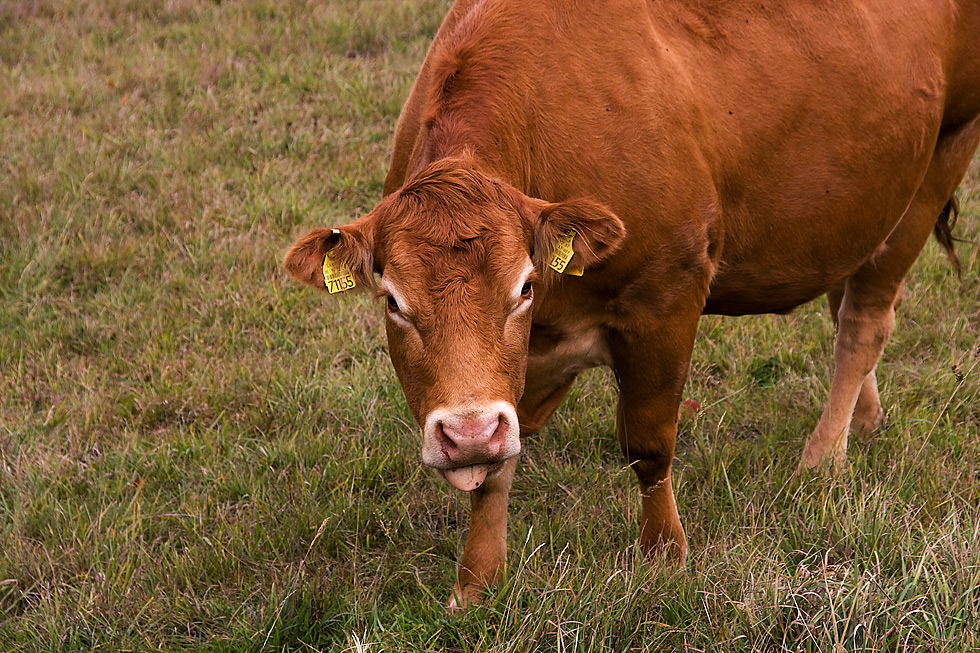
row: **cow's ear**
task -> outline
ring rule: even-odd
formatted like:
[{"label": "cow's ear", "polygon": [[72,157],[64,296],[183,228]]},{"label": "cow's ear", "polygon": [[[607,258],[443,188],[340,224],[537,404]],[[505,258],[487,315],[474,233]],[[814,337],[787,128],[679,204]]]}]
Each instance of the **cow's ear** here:
[{"label": "cow's ear", "polygon": [[580,271],[606,258],[619,248],[625,235],[625,228],[621,220],[608,209],[599,203],[588,199],[579,199],[555,203],[540,202],[538,214],[534,222],[534,256],[536,265],[542,267],[562,258],[561,251],[566,251],[570,241],[572,258],[566,262],[568,271]]},{"label": "cow's ear", "polygon": [[292,277],[308,285],[333,293],[356,288],[374,288],[373,221],[370,214],[348,225],[334,228],[317,228],[300,238],[287,253],[284,263],[286,269]]}]

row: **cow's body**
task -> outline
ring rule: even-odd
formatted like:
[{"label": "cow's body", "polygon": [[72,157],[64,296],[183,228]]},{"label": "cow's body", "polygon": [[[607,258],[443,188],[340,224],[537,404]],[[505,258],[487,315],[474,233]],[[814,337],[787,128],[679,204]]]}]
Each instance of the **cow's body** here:
[{"label": "cow's body", "polygon": [[[621,385],[617,429],[624,452],[639,476],[643,497],[641,544],[683,557],[685,543],[669,483],[677,414],[699,314],[784,312],[827,292],[838,329],[831,399],[804,452],[804,465],[843,456],[848,428],[871,428],[881,416],[873,370],[891,328],[902,281],[964,173],[980,138],[980,2],[865,3],[677,2],[662,0],[531,2],[520,0],[458,0],[436,37],[399,122],[392,164],[376,224],[352,233],[369,248],[374,272],[410,269],[411,249],[397,250],[391,224],[432,226],[433,217],[408,216],[399,195],[422,174],[437,188],[440,176],[467,169],[529,199],[521,229],[498,217],[503,241],[525,238],[525,255],[503,245],[486,244],[516,270],[529,255],[540,269],[541,224],[550,214],[537,199],[557,203],[590,197],[608,208],[626,230],[621,242],[615,224],[585,244],[598,250],[581,277],[562,276],[536,284],[525,370],[516,362],[519,378],[498,400],[516,397],[521,436],[535,432],[550,416],[581,369],[612,365]],[[505,553],[506,498],[514,468],[514,446],[493,446],[487,482],[473,492],[474,516],[456,590],[467,600],[496,577]],[[393,339],[392,357],[420,424],[440,405],[424,390],[452,371],[415,373],[411,347],[430,344],[421,328],[421,341]],[[460,443],[486,437],[507,438],[508,411],[494,409],[488,426],[459,417]],[[295,262],[290,269],[305,281],[318,282],[315,273]],[[293,252],[318,254],[334,244],[308,245]],[[492,216],[465,239],[495,228]],[[466,224],[466,210],[440,220]],[[479,355],[466,356],[469,371],[479,369]],[[432,278],[419,275],[414,283],[432,290]],[[492,351],[496,346],[479,341],[471,348]]]}]

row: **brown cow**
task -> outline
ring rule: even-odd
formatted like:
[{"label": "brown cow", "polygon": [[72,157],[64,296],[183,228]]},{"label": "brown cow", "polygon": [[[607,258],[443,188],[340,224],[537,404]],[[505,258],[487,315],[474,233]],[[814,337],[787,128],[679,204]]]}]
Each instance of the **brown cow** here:
[{"label": "brown cow", "polygon": [[639,541],[644,550],[683,559],[687,547],[670,483],[678,409],[700,314],[784,313],[826,292],[837,328],[834,379],[826,407],[803,452],[802,467],[843,460],[849,430],[874,428],[882,417],[874,370],[892,326],[903,278],[934,228],[948,240],[949,202],[980,140],[980,3],[954,0],[794,3],[777,0],[622,0],[610,2],[498,0],[458,0],[438,32],[400,118],[382,203],[347,227],[313,230],[290,250],[285,265],[295,278],[318,288],[376,287],[387,300],[386,323],[390,354],[413,414],[423,428],[422,460],[472,497],[471,525],[451,605],[470,603],[499,576],[506,557],[507,503],[521,438],[540,429],[583,369],[611,365],[620,384],[617,431],[622,450],[639,478],[642,500]]}]

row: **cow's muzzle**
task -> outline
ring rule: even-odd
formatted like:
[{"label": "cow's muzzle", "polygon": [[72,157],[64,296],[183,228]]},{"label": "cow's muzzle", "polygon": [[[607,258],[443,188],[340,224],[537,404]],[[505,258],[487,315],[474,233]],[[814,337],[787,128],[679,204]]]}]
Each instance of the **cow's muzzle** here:
[{"label": "cow's muzzle", "polygon": [[511,404],[504,402],[434,409],[427,417],[424,428],[422,457],[425,464],[436,469],[456,488],[468,492],[478,487],[499,468],[500,463],[520,453],[519,425],[515,409]]}]

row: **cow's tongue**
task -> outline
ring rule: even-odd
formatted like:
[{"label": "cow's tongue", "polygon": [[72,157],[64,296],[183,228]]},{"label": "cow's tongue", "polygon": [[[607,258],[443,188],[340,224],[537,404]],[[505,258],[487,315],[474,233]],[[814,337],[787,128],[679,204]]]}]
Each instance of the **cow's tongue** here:
[{"label": "cow's tongue", "polygon": [[462,491],[467,492],[473,491],[481,485],[485,481],[489,466],[488,464],[477,464],[469,466],[446,470],[443,472],[446,478],[453,486]]}]

